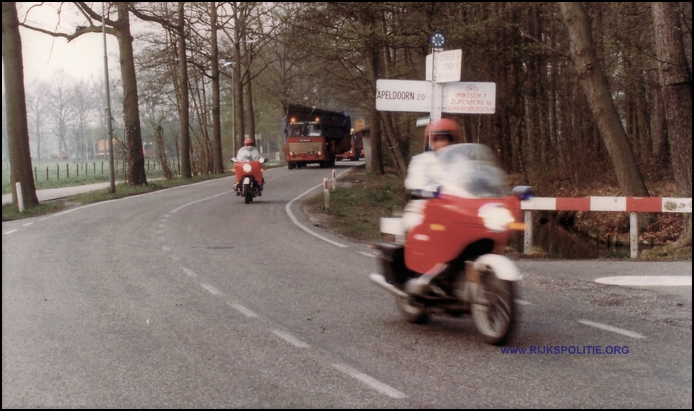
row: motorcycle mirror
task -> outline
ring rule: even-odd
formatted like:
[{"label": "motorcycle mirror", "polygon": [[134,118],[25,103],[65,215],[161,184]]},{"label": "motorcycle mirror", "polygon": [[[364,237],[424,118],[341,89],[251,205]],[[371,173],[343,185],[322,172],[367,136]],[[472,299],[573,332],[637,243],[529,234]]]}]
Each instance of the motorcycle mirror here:
[{"label": "motorcycle mirror", "polygon": [[235,163],[237,161],[236,157],[232,157],[231,160],[231,161]]},{"label": "motorcycle mirror", "polygon": [[262,157],[258,159],[260,160],[259,161],[261,164],[265,162],[266,160],[266,159]]}]

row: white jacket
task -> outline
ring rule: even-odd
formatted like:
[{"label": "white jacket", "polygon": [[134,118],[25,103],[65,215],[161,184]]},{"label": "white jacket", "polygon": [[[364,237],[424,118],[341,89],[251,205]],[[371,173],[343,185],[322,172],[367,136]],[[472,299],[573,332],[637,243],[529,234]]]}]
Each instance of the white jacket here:
[{"label": "white jacket", "polygon": [[442,170],[442,166],[437,156],[435,151],[427,151],[412,157],[408,169],[404,185],[407,190],[417,190],[436,191],[440,183],[440,177]]},{"label": "white jacket", "polygon": [[[436,191],[440,184],[440,176],[442,172],[442,166],[435,151],[427,151],[412,157],[410,162],[405,180],[404,185],[407,190],[423,190],[432,192]],[[422,209],[428,200],[420,199],[413,199],[408,202],[404,209],[403,218],[403,227],[405,232],[418,225],[423,221]]]}]

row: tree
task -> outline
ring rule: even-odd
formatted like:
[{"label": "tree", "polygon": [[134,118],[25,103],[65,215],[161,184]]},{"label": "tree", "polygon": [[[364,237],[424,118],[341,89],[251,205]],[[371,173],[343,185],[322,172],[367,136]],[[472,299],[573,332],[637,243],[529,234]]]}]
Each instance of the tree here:
[{"label": "tree", "polygon": [[35,188],[31,161],[24,82],[22,48],[16,4],[12,2],[2,2],[2,56],[4,68],[4,73],[7,125],[7,130],[9,138],[8,145],[10,156],[12,195],[13,203],[19,205],[16,183],[20,183],[22,190],[22,200],[25,205],[37,205],[38,201]]},{"label": "tree", "polygon": [[50,88],[47,82],[41,82],[36,84],[32,92],[27,96],[28,106],[28,120],[34,130],[34,135],[33,135],[36,146],[36,150],[35,151],[37,159],[47,158],[47,150],[43,128],[45,121],[43,117],[46,113],[48,108],[48,99]]},{"label": "tree", "polygon": [[117,20],[112,20],[95,12],[87,3],[76,1],[75,5],[86,19],[86,25],[78,25],[73,33],[69,34],[47,30],[24,23],[19,23],[22,27],[56,37],[65,38],[68,42],[82,35],[89,33],[102,33],[102,25],[96,26],[94,21],[99,22],[104,21],[107,26],[106,33],[116,36],[119,46],[121,77],[123,89],[123,118],[126,141],[126,158],[129,168],[125,178],[128,185],[140,185],[147,184],[143,152],[138,99],[137,80],[134,62],[133,39],[130,29],[130,25],[128,3],[120,2],[114,3],[117,13]]},{"label": "tree", "polygon": [[[655,43],[658,62],[659,81],[662,93],[669,141],[672,168],[680,197],[688,198],[692,196],[692,102],[691,71],[686,58],[679,15],[677,11],[677,3],[653,2],[652,9],[655,32]],[[679,242],[686,246],[691,246],[692,240],[692,217],[690,213],[686,219],[685,229],[680,236]]]},{"label": "tree", "polygon": [[620,188],[626,196],[648,196],[648,192],[636,163],[631,147],[609,92],[609,87],[597,56],[591,32],[589,19],[580,2],[572,3],[561,2],[560,7],[564,20],[569,33],[570,53],[578,79],[582,87],[596,123],[611,159]]}]

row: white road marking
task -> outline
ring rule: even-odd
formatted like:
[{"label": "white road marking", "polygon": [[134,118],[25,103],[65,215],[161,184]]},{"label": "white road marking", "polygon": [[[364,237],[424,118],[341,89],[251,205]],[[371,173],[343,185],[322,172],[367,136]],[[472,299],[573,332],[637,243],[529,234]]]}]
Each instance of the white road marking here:
[{"label": "white road marking", "polygon": [[[322,240],[337,246],[340,247],[347,248],[348,246],[335,241],[331,240],[312,231],[308,228],[301,224],[291,211],[291,207],[292,203],[316,189],[323,186],[323,182],[313,187],[291,200],[285,207],[286,212],[295,225],[302,229],[308,233]],[[346,173],[352,170],[348,169],[335,177],[337,178]]]},{"label": "white road marking", "polygon": [[181,267],[181,268],[188,276],[193,277],[198,277],[198,276],[194,271],[190,269],[185,267]]},{"label": "white road marking", "polygon": [[178,211],[184,208],[194,204],[212,199],[233,192],[231,191],[225,191],[227,192],[220,193],[216,195],[202,199],[191,202],[178,207],[170,212],[170,214],[176,213]]},{"label": "white road marking", "polygon": [[520,305],[531,305],[531,303],[525,300],[520,299],[516,299],[515,302]]},{"label": "white road marking", "polygon": [[17,231],[17,229],[13,229],[13,230],[8,231],[2,234],[4,235],[8,235]]},{"label": "white road marking", "polygon": [[579,323],[590,326],[620,334],[634,338],[640,339],[642,338],[646,338],[645,336],[638,333],[604,324],[594,322],[586,320],[577,320]]},{"label": "white road marking", "polygon": [[359,251],[359,254],[361,254],[365,256],[374,258],[379,256],[376,254],[370,253],[362,251]]},{"label": "white road marking", "polygon": [[171,250],[168,246],[164,245],[161,246],[162,251],[167,252],[171,251]]},{"label": "white road marking", "polygon": [[23,227],[27,227],[33,224],[35,222],[31,222],[24,224]]},{"label": "white road marking", "polygon": [[692,286],[692,276],[669,276],[663,275],[665,276],[625,276],[603,277],[596,279],[595,282],[605,284],[625,286]]},{"label": "white road marking", "polygon": [[252,318],[256,318],[259,316],[253,312],[240,304],[233,303],[229,305],[234,308],[243,314],[247,317]]},{"label": "white road marking", "polygon": [[271,332],[298,348],[306,348],[310,346],[292,335],[286,332],[279,330],[270,330]]},{"label": "white road marking", "polygon": [[360,372],[344,364],[330,364],[336,369],[360,381],[379,392],[392,398],[401,399],[407,398],[407,395],[381,382],[370,376]]},{"label": "white road marking", "polygon": [[202,283],[200,283],[201,286],[211,293],[215,295],[222,295],[223,293],[212,286],[208,284]]}]

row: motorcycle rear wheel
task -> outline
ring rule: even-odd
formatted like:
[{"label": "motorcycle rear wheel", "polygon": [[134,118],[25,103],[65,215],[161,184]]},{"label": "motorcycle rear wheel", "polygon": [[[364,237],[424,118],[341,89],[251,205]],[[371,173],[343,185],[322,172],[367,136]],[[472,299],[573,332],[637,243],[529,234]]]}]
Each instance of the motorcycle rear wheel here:
[{"label": "motorcycle rear wheel", "polygon": [[396,297],[396,303],[402,315],[408,322],[420,324],[424,324],[429,323],[431,319],[431,315],[425,306],[419,303],[414,302],[411,297]]},{"label": "motorcycle rear wheel", "polygon": [[471,306],[472,317],[476,327],[484,342],[493,345],[503,345],[510,339],[516,320],[515,296],[516,292],[516,282],[501,280],[492,272],[488,272],[482,279]]}]

